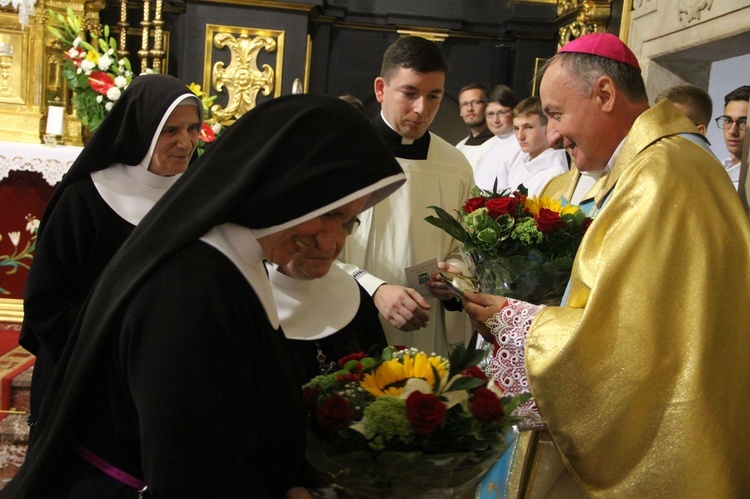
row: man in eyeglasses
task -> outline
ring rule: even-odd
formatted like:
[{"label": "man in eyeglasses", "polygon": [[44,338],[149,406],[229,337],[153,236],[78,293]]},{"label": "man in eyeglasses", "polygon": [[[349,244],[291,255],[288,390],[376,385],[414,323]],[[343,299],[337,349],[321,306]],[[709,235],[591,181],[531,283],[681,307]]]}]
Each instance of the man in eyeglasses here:
[{"label": "man in eyeglasses", "polygon": [[744,85],[734,90],[725,96],[725,103],[724,114],[715,120],[718,127],[722,128],[726,147],[731,157],[721,161],[734,185],[737,190],[739,186],[740,168],[748,114],[748,102],[750,98],[750,85]]},{"label": "man in eyeglasses", "polygon": [[470,129],[470,135],[460,141],[456,146],[467,158],[473,169],[476,169],[481,158],[491,146],[495,136],[488,128],[485,117],[485,112],[487,105],[487,91],[483,85],[476,83],[469,83],[462,88],[459,93],[459,101],[460,115],[464,122]]},{"label": "man in eyeglasses", "polygon": [[480,160],[474,174],[476,185],[485,190],[491,191],[496,184],[498,192],[508,187],[515,189],[517,186],[508,186],[508,173],[513,165],[521,161],[522,151],[514,133],[513,124],[513,110],[519,101],[513,90],[504,85],[496,85],[490,92],[485,114],[488,128],[495,135],[490,148]]}]

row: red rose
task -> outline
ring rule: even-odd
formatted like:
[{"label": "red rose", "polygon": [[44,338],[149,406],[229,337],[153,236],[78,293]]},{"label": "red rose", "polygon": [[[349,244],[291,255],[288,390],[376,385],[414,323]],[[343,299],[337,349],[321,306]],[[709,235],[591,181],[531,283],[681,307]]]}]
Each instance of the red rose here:
[{"label": "red rose", "polygon": [[341,430],[347,427],[354,417],[354,412],[347,400],[339,395],[335,394],[322,402],[318,407],[316,413],[316,420],[322,427],[329,428],[335,431]]},{"label": "red rose", "polygon": [[199,139],[205,143],[209,143],[214,141],[216,137],[214,132],[209,123],[203,122],[199,134]]},{"label": "red rose", "polygon": [[101,71],[92,71],[88,78],[88,82],[91,88],[97,93],[102,95],[106,95],[108,90],[115,85],[113,77],[109,74],[105,72]]},{"label": "red rose", "polygon": [[422,436],[426,436],[437,430],[443,423],[446,411],[446,405],[436,396],[432,394],[424,394],[418,391],[413,391],[406,400],[406,406],[407,418],[415,432]]},{"label": "red rose", "polygon": [[464,204],[463,209],[466,213],[470,213],[476,210],[485,206],[485,197],[478,196],[473,198],[468,199]]},{"label": "red rose", "polygon": [[488,214],[491,218],[496,219],[502,215],[512,215],[515,213],[518,201],[516,198],[508,197],[501,197],[487,200],[485,204],[488,211]]},{"label": "red rose", "polygon": [[484,381],[488,381],[488,378],[482,370],[478,366],[474,366],[461,372],[462,375],[475,378],[480,379]]},{"label": "red rose", "polygon": [[304,407],[308,410],[313,408],[316,400],[318,396],[321,391],[321,387],[317,385],[313,387],[305,387],[302,392],[302,398]]},{"label": "red rose", "polygon": [[534,218],[537,228],[544,234],[549,234],[559,227],[564,227],[565,223],[557,212],[544,208],[540,208],[539,213]]},{"label": "red rose", "polygon": [[483,386],[478,388],[473,392],[472,399],[470,408],[475,418],[479,421],[485,423],[493,423],[502,421],[504,414],[504,409],[500,400],[494,392]]},{"label": "red rose", "polygon": [[338,363],[341,368],[343,368],[345,364],[351,360],[356,360],[358,361],[366,357],[366,354],[363,352],[356,352],[358,353],[353,353],[343,357],[343,358],[339,359]]}]

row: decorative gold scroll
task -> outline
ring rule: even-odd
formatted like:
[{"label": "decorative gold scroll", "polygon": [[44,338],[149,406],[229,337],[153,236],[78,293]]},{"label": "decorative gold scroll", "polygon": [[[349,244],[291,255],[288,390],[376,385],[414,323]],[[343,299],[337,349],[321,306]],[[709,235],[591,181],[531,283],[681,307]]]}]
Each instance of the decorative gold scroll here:
[{"label": "decorative gold scroll", "polygon": [[605,32],[607,28],[607,24],[609,20],[611,11],[611,0],[560,0],[557,7],[558,17],[572,15],[577,12],[577,15],[573,21],[559,28],[559,37],[558,48],[563,46],[568,42],[581,36],[595,32]]},{"label": "decorative gold scroll", "polygon": [[[206,25],[206,48],[204,68],[204,80],[203,88],[209,89],[209,77],[211,86],[221,93],[226,88],[228,94],[226,107],[216,104],[212,107],[212,112],[224,125],[228,125],[256,106],[257,92],[278,97],[281,93],[281,81],[283,65],[284,31],[268,30],[212,25]],[[229,49],[230,61],[228,67],[221,61],[212,63],[212,46],[218,49]],[[268,64],[264,64],[259,69],[258,61],[261,50],[270,53],[276,52],[275,68]],[[205,74],[205,70],[211,70],[211,75]]]}]

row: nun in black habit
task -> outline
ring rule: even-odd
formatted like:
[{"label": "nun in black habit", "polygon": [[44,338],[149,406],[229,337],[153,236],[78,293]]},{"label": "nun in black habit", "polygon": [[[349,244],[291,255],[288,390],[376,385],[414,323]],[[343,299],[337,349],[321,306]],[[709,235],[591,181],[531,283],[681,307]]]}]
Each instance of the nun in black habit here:
[{"label": "nun in black habit", "polygon": [[[19,343],[37,357],[32,380],[30,422],[36,419],[56,365],[78,314],[97,277],[137,224],[187,167],[195,153],[203,112],[202,104],[182,81],[167,75],[143,75],[133,80],[57,187],[46,207],[39,229],[33,263],[25,286],[24,319]],[[35,441],[36,429],[32,423],[30,446]]]},{"label": "nun in black habit", "polygon": [[336,98],[295,94],[275,99],[244,115],[193,165],[142,221],[103,272],[86,305],[53,380],[50,404],[45,404],[39,419],[39,439],[14,480],[0,493],[1,497],[135,497],[143,486],[150,497],[283,497],[288,493],[302,493],[305,428],[299,385],[289,358],[263,261],[284,265],[301,246],[329,243],[356,214],[380,201],[405,182],[405,175],[370,125],[353,107]]}]

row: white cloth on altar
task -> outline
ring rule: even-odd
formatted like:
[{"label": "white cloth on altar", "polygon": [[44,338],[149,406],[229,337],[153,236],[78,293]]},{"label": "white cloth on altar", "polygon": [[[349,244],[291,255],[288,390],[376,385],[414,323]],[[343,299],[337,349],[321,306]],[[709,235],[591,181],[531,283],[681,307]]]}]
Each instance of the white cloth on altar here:
[{"label": "white cloth on altar", "polygon": [[69,169],[83,148],[75,146],[57,146],[53,147],[34,143],[6,142],[0,142],[0,182],[7,177],[10,171],[28,171],[40,173],[48,184],[53,186],[60,182],[63,176]]}]

